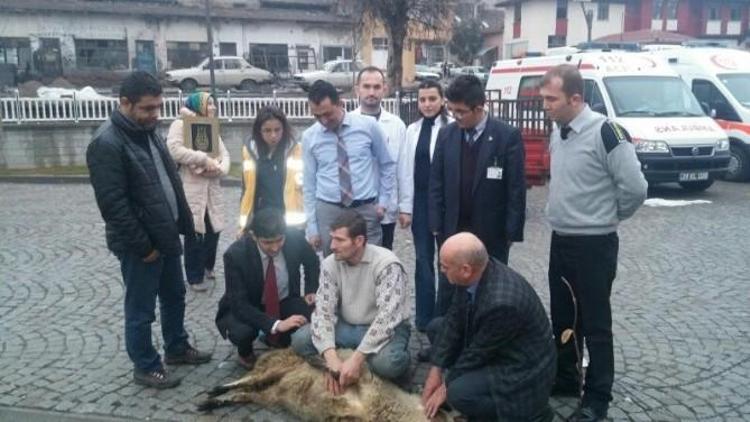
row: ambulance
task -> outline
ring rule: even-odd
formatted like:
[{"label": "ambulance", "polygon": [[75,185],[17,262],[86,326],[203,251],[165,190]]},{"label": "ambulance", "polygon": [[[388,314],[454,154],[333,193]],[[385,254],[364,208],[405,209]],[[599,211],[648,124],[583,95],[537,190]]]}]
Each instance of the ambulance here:
[{"label": "ambulance", "polygon": [[686,190],[701,191],[710,187],[715,179],[722,177],[727,170],[730,158],[728,138],[722,128],[706,114],[684,81],[665,61],[648,53],[612,52],[598,51],[497,61],[491,70],[486,89],[490,91],[499,91],[502,100],[520,100],[538,98],[541,80],[546,71],[559,64],[568,63],[578,67],[584,79],[584,99],[591,109],[606,115],[628,131],[634,143],[643,173],[650,185],[677,181]]},{"label": "ambulance", "polygon": [[674,70],[678,72],[689,86],[703,108],[725,130],[730,142],[731,157],[725,178],[734,181],[746,181],[750,179],[750,52],[723,48],[679,47],[678,48],[653,51],[652,54],[665,59]]}]

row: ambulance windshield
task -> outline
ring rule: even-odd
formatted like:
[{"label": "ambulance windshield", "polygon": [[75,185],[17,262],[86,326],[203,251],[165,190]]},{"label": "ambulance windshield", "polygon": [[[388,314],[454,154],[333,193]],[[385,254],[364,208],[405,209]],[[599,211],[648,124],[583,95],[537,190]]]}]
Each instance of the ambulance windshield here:
[{"label": "ambulance windshield", "polygon": [[656,76],[625,76],[621,77],[608,77],[603,80],[612,102],[616,116],[623,117],[691,117],[706,116],[699,104],[682,79],[669,76],[664,77]]},{"label": "ambulance windshield", "polygon": [[723,83],[733,96],[746,108],[750,108],[750,73],[744,74],[722,74],[718,75],[719,80]]}]

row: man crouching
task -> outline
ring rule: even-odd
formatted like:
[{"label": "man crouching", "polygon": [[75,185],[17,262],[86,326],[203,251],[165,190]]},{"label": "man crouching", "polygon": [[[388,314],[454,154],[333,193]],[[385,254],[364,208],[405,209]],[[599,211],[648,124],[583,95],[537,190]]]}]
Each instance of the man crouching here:
[{"label": "man crouching", "polygon": [[[312,315],[311,324],[304,326],[292,335],[292,348],[303,357],[322,355],[329,370],[326,374],[326,389],[333,394],[341,394],[346,387],[356,383],[360,377],[362,364],[367,361],[371,371],[385,379],[393,380],[398,379],[408,371],[410,361],[408,343],[410,335],[407,279],[403,266],[392,251],[367,243],[367,228],[365,219],[353,210],[341,214],[333,223],[330,228],[332,254],[322,262],[319,288],[316,295],[316,307]],[[354,353],[344,361],[339,358],[336,347],[354,349]]]},{"label": "man crouching", "polygon": [[445,400],[470,420],[487,421],[550,421],[554,418],[548,403],[556,366],[556,357],[551,328],[541,301],[529,283],[521,276],[494,258],[490,258],[482,242],[472,234],[464,232],[454,235],[445,241],[440,250],[440,267],[450,283],[458,286],[445,317],[435,319],[426,327],[432,343],[432,366],[425,383],[422,399],[428,417],[432,417]]}]

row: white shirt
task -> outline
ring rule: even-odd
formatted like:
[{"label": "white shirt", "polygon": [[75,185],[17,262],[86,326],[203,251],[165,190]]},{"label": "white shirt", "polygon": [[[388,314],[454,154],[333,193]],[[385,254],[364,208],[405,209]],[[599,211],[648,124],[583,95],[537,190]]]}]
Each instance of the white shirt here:
[{"label": "white shirt", "polygon": [[[415,155],[421,129],[423,119],[421,118],[408,126],[406,133],[406,140],[397,163],[397,173],[399,192],[399,212],[404,213],[411,214],[413,209],[414,189],[414,177]],[[439,115],[435,120],[431,131],[430,150],[430,161],[432,161],[438,133],[440,129],[453,121],[452,117],[448,117],[445,125],[442,119]]]},{"label": "white shirt", "polygon": [[[381,108],[381,112],[378,123],[386,137],[386,144],[390,155],[393,160],[397,162],[397,169],[401,149],[405,143],[406,135],[406,127],[402,120],[397,116]],[[402,188],[397,170],[395,188],[393,194],[388,202],[387,211],[381,223],[388,224],[396,222],[398,217],[400,199],[402,195]],[[361,106],[351,113],[368,116],[361,111]]]}]

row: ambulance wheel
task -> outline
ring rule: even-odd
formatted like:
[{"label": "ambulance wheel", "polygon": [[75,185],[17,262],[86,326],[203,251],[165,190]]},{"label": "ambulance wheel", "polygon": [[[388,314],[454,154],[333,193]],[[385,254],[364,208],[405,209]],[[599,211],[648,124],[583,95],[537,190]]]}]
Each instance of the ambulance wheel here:
[{"label": "ambulance wheel", "polygon": [[743,144],[732,142],[730,149],[730,153],[731,157],[729,163],[729,167],[724,177],[725,180],[737,182],[742,182],[748,180],[750,177],[750,155],[747,148]]},{"label": "ambulance wheel", "polygon": [[679,184],[682,188],[688,191],[693,192],[699,192],[704,191],[712,185],[714,181],[711,179],[703,181],[681,182]]}]

